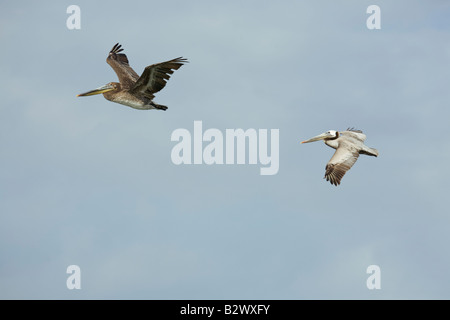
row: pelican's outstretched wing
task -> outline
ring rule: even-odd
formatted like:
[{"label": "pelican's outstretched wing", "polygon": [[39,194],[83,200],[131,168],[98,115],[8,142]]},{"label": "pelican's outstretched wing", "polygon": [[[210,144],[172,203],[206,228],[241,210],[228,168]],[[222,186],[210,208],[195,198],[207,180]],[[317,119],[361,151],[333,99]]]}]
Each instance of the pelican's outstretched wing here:
[{"label": "pelican's outstretched wing", "polygon": [[120,83],[122,87],[127,88],[131,88],[135,83],[139,77],[133,69],[129,66],[127,56],[124,54],[118,52],[124,51],[121,49],[121,45],[117,42],[111,50],[106,60],[107,62],[113,69],[117,75]]},{"label": "pelican's outstretched wing", "polygon": [[130,93],[138,93],[150,99],[154,99],[154,94],[164,88],[167,82],[170,78],[170,75],[173,74],[174,70],[178,70],[184,63],[188,62],[187,59],[180,57],[175,59],[164,62],[151,65],[146,67],[144,71],[130,91]]},{"label": "pelican's outstretched wing", "polygon": [[326,170],[324,178],[332,184],[336,186],[339,185],[341,180],[345,174],[354,164],[357,160],[359,156],[359,152],[355,149],[345,143],[341,142],[335,153],[326,166]]}]

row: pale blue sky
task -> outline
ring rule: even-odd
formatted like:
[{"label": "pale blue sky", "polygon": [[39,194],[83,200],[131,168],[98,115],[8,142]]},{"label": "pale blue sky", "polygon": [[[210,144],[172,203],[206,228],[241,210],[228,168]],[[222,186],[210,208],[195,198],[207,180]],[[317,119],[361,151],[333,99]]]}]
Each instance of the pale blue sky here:
[{"label": "pale blue sky", "polygon": [[[448,207],[449,119],[450,4],[446,1],[274,1],[149,1],[5,2],[0,11],[0,96],[0,299],[437,299],[450,299],[450,219]],[[280,129],[280,168],[276,176],[260,176],[259,165],[174,165],[171,161],[171,133],[180,127],[193,131],[194,120],[202,120],[204,129],[216,128],[224,132],[228,128]],[[146,65],[182,56],[191,62],[175,72],[165,89],[157,94],[155,101],[170,107],[166,112],[136,110],[105,100],[102,96],[75,98],[77,94],[117,80],[105,57],[116,42],[121,42],[133,68],[140,74]],[[328,130],[342,130],[352,126],[365,131],[367,145],[379,149],[379,158],[362,156],[336,187],[323,180],[325,166],[334,151],[320,142],[301,146],[301,141]],[[381,6],[381,30],[366,29],[366,8],[373,3]],[[82,290],[66,289],[66,268],[73,264],[80,266]],[[67,7],[73,3],[81,7],[81,30],[66,29]],[[382,290],[368,290],[366,268],[373,264],[380,265]]]}]

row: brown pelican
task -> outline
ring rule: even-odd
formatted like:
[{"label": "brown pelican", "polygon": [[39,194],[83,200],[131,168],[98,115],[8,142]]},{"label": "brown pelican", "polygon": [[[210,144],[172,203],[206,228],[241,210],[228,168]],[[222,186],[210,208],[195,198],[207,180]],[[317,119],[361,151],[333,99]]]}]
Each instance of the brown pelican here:
[{"label": "brown pelican", "polygon": [[349,128],[345,131],[338,132],[333,129],[300,143],[307,143],[320,140],[324,140],[326,145],[327,145],[337,150],[326,166],[325,179],[336,186],[339,185],[341,180],[345,174],[354,164],[358,160],[359,154],[363,154],[377,157],[379,152],[375,149],[367,147],[364,143],[366,136],[362,131]]},{"label": "brown pelican", "polygon": [[78,95],[76,96],[88,96],[102,93],[107,100],[125,105],[137,109],[145,110],[150,109],[154,109],[167,110],[166,106],[157,104],[153,102],[154,94],[164,88],[172,73],[183,65],[188,60],[181,57],[171,60],[147,66],[140,77],[136,73],[128,64],[128,60],[125,54],[119,52],[123,51],[118,42],[110,51],[106,61],[113,69],[117,75],[120,83],[115,82],[111,82],[101,87]]}]

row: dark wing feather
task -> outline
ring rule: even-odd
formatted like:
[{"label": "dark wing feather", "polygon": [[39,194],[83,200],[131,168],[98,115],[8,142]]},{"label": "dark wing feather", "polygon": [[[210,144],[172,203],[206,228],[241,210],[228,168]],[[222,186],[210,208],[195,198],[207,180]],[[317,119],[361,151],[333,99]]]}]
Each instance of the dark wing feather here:
[{"label": "dark wing feather", "polygon": [[324,178],[328,181],[336,186],[339,185],[341,180],[347,171],[352,167],[359,157],[359,153],[356,149],[348,148],[348,145],[341,143],[332,157],[326,166],[326,170]]},{"label": "dark wing feather", "polygon": [[188,62],[187,59],[180,57],[175,59],[164,62],[151,65],[146,67],[144,71],[130,91],[130,93],[137,93],[146,97],[150,99],[154,99],[154,94],[164,88],[167,82],[170,78],[170,75],[173,74],[174,70],[178,70],[183,64]]},{"label": "dark wing feather", "polygon": [[135,83],[139,77],[134,70],[130,67],[128,63],[129,63],[127,58],[125,54],[119,53],[124,50],[120,48],[122,46],[117,42],[111,50],[106,60],[109,65],[113,68],[118,77],[119,81],[124,88],[131,88]]},{"label": "dark wing feather", "polygon": [[363,131],[361,130],[355,129],[354,127],[350,127],[345,131],[349,131],[359,133],[363,133]]}]

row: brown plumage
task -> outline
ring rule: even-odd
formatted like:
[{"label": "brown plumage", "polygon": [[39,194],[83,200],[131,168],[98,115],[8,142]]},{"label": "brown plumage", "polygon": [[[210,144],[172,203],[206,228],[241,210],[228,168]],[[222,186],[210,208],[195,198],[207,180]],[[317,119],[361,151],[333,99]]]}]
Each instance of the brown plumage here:
[{"label": "brown plumage", "polygon": [[137,109],[145,110],[150,109],[154,109],[167,110],[166,106],[157,104],[152,101],[158,91],[164,88],[171,75],[174,71],[179,69],[183,64],[189,61],[181,57],[167,61],[147,66],[140,77],[137,74],[129,65],[128,57],[122,53],[121,45],[117,42],[111,50],[106,60],[115,72],[120,82],[111,82],[104,86],[77,96],[87,96],[102,93],[106,99],[118,103]]}]

